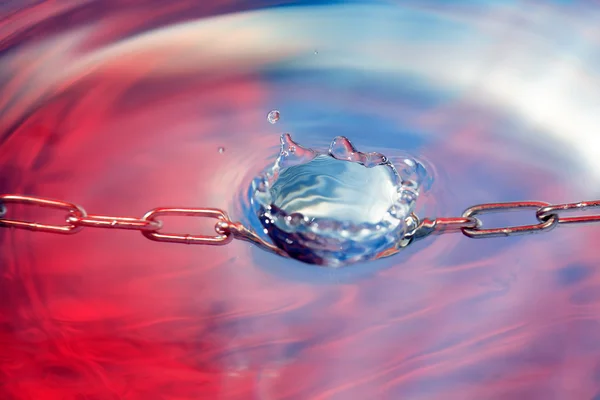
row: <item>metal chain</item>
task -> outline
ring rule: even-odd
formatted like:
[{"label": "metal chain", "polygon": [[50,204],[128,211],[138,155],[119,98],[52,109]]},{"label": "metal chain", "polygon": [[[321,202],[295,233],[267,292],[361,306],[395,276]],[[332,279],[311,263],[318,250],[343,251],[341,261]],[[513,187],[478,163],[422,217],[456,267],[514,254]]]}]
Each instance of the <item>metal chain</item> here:
[{"label": "metal chain", "polygon": [[[286,256],[281,250],[263,240],[238,222],[232,222],[223,210],[208,208],[156,208],[148,212],[141,218],[94,215],[89,214],[79,205],[62,201],[30,196],[12,195],[0,195],[0,227],[9,227],[35,231],[65,234],[74,234],[85,227],[130,230],[140,231],[147,239],[162,242],[210,245],[224,245],[229,243],[235,238],[251,242],[270,251]],[[571,224],[600,222],[600,214],[563,217],[562,212],[582,211],[594,208],[600,208],[600,200],[554,205],[545,202],[531,201],[481,204],[473,206],[464,211],[461,217],[428,219],[420,220],[414,236],[420,238],[435,233],[458,231],[471,238],[483,238],[501,236],[510,236],[548,231],[561,224]],[[215,234],[209,235],[175,234],[162,232],[163,224],[159,216],[183,216],[215,219]],[[66,213],[65,224],[60,225],[32,222],[8,218],[10,205],[19,205],[52,208]],[[482,222],[477,216],[482,214],[513,211],[522,209],[533,209],[538,223],[533,224],[495,228],[485,228]]]},{"label": "metal chain", "polygon": [[[65,225],[52,225],[6,218],[2,214],[0,220],[0,226],[17,228],[35,231],[69,234],[76,233],[85,227],[137,230],[151,240],[164,242],[194,244],[221,245],[229,243],[233,238],[229,232],[218,232],[215,236],[162,233],[162,221],[156,220],[157,216],[183,216],[206,217],[214,218],[220,221],[231,222],[226,213],[217,209],[157,208],[150,211],[141,218],[105,216],[101,215],[90,215],[80,206],[71,203],[43,198],[17,195],[0,195],[0,203],[7,210],[11,204],[17,204],[57,209],[66,213]],[[10,214],[6,210],[4,214]]]},{"label": "metal chain", "polygon": [[[175,243],[210,245],[224,245],[229,243],[235,238],[253,243],[264,249],[278,254],[282,256],[287,256],[283,251],[264,240],[238,222],[232,222],[226,213],[222,210],[210,208],[156,208],[146,213],[142,218],[98,215],[88,214],[83,207],[67,202],[38,197],[17,195],[0,195],[0,227],[16,228],[33,231],[67,234],[75,234],[85,227],[140,231],[145,237],[153,241]],[[200,235],[169,233],[162,232],[163,222],[157,218],[161,216],[178,216],[208,218],[216,219],[214,235]],[[47,224],[8,218],[10,205],[19,205],[52,208],[65,213],[65,224],[61,225]]]},{"label": "metal chain", "polygon": [[[548,231],[561,224],[587,223],[600,222],[600,214],[590,215],[582,215],[571,217],[561,217],[561,212],[583,211],[595,208],[600,208],[600,200],[553,205],[545,202],[533,201],[494,203],[482,204],[473,206],[464,211],[461,217],[455,218],[449,218],[425,219],[420,222],[420,227],[423,231],[419,236],[425,236],[430,233],[441,233],[449,231],[460,231],[466,236],[473,238],[483,238],[529,234]],[[538,223],[534,224],[492,228],[484,228],[484,223],[476,216],[481,214],[516,211],[523,209],[533,209]]]}]

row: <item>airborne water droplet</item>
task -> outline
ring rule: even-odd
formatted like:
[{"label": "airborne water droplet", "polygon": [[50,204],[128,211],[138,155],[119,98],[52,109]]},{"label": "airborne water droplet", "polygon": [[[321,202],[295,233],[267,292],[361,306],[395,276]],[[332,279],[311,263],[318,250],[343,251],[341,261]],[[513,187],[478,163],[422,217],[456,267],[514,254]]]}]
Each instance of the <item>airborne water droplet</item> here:
[{"label": "airborne water droplet", "polygon": [[222,154],[225,152],[225,148],[223,147],[219,147],[218,150],[219,153]]},{"label": "airborne water droplet", "polygon": [[280,119],[280,112],[277,110],[272,110],[268,113],[267,118],[269,122],[269,123],[274,124]]}]

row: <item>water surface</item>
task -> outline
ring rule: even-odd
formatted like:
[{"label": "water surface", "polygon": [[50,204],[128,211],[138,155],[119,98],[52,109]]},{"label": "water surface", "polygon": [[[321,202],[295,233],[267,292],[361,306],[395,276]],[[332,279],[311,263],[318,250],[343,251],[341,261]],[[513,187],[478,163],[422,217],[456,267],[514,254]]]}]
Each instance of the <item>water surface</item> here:
[{"label": "water surface", "polygon": [[[139,216],[158,206],[219,207],[253,227],[261,226],[243,203],[252,178],[277,157],[279,134],[290,131],[299,142],[324,147],[336,136],[345,135],[360,149],[399,158],[407,154],[422,160],[433,174],[432,188],[418,201],[417,212],[423,216],[456,216],[475,203],[519,200],[576,201],[600,197],[599,133],[598,10],[588,3],[470,2],[341,3],[141,1],[8,2],[0,7],[0,191],[52,197],[82,204],[89,212]],[[87,229],[73,237],[0,230],[0,383],[0,397],[8,399],[168,399],[172,398],[291,399],[592,399],[600,393],[600,351],[598,226],[559,229],[536,237],[472,240],[457,234],[424,239],[394,257],[339,270],[323,269],[278,257],[238,241],[221,248],[154,243],[138,234]],[[167,222],[171,230],[197,231],[212,228],[208,222]],[[518,214],[497,223],[531,222],[533,216]],[[276,125],[266,120],[269,110],[281,112]],[[34,210],[20,210],[21,215],[38,216]]]}]

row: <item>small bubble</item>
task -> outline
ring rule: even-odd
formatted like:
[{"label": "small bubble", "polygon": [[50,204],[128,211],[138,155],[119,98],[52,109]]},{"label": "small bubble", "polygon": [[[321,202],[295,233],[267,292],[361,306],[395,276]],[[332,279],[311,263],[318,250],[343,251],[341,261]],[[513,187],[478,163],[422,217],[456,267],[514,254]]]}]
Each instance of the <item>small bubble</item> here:
[{"label": "small bubble", "polygon": [[225,152],[225,148],[223,147],[219,147],[218,150],[219,153],[222,154]]},{"label": "small bubble", "polygon": [[268,113],[267,118],[269,122],[269,123],[274,124],[280,119],[280,112],[277,110],[273,110]]}]

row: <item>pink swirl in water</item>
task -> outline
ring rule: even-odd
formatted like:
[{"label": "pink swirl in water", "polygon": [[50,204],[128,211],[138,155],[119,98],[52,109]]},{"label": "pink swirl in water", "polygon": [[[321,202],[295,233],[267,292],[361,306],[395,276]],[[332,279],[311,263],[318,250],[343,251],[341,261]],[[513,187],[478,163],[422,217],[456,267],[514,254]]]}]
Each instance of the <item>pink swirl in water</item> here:
[{"label": "pink swirl in water", "polygon": [[[418,242],[396,258],[356,267],[361,279],[328,271],[319,275],[296,264],[237,242],[221,248],[157,244],[131,232],[87,230],[70,237],[0,230],[0,399],[186,399],[190,398],[391,399],[589,399],[599,391],[600,281],[598,272],[597,227],[589,226],[518,240],[473,241],[456,234]],[[139,216],[155,206],[219,207],[230,211],[238,202],[236,195],[276,155],[278,131],[286,129],[284,118],[275,126],[265,126],[275,90],[257,71],[270,62],[292,61],[307,51],[327,64],[328,46],[297,38],[282,46],[263,27],[269,20],[283,36],[294,16],[287,11],[228,16],[152,32],[152,26],[218,12],[222,1],[192,13],[194,2],[155,2],[141,9],[137,1],[91,3],[46,1],[6,16],[1,22],[0,191],[54,197],[82,204],[89,212]],[[581,200],[588,192],[567,179],[569,165],[560,158],[536,158],[530,145],[497,133],[508,129],[497,115],[466,95],[424,114],[356,91],[323,90],[316,85],[289,85],[286,95],[305,105],[318,99],[348,111],[386,117],[399,131],[408,125],[433,137],[420,153],[435,164],[436,183],[417,205],[419,215],[456,215],[474,203],[532,198],[556,202]],[[303,29],[340,27],[326,23],[347,8],[298,10]],[[392,158],[403,145],[400,135],[394,149],[371,138],[374,130],[351,139]],[[212,232],[212,226],[204,221],[164,220],[169,231]],[[400,26],[395,18],[382,25],[365,17],[364,9],[350,9],[354,31],[356,21],[372,21],[371,28]],[[31,218],[63,218],[27,210],[8,210]],[[372,38],[358,44],[372,56],[377,48]],[[383,61],[398,53],[384,47]],[[356,57],[340,58],[344,63],[363,58],[361,50]],[[346,133],[327,129],[323,138]]]}]

